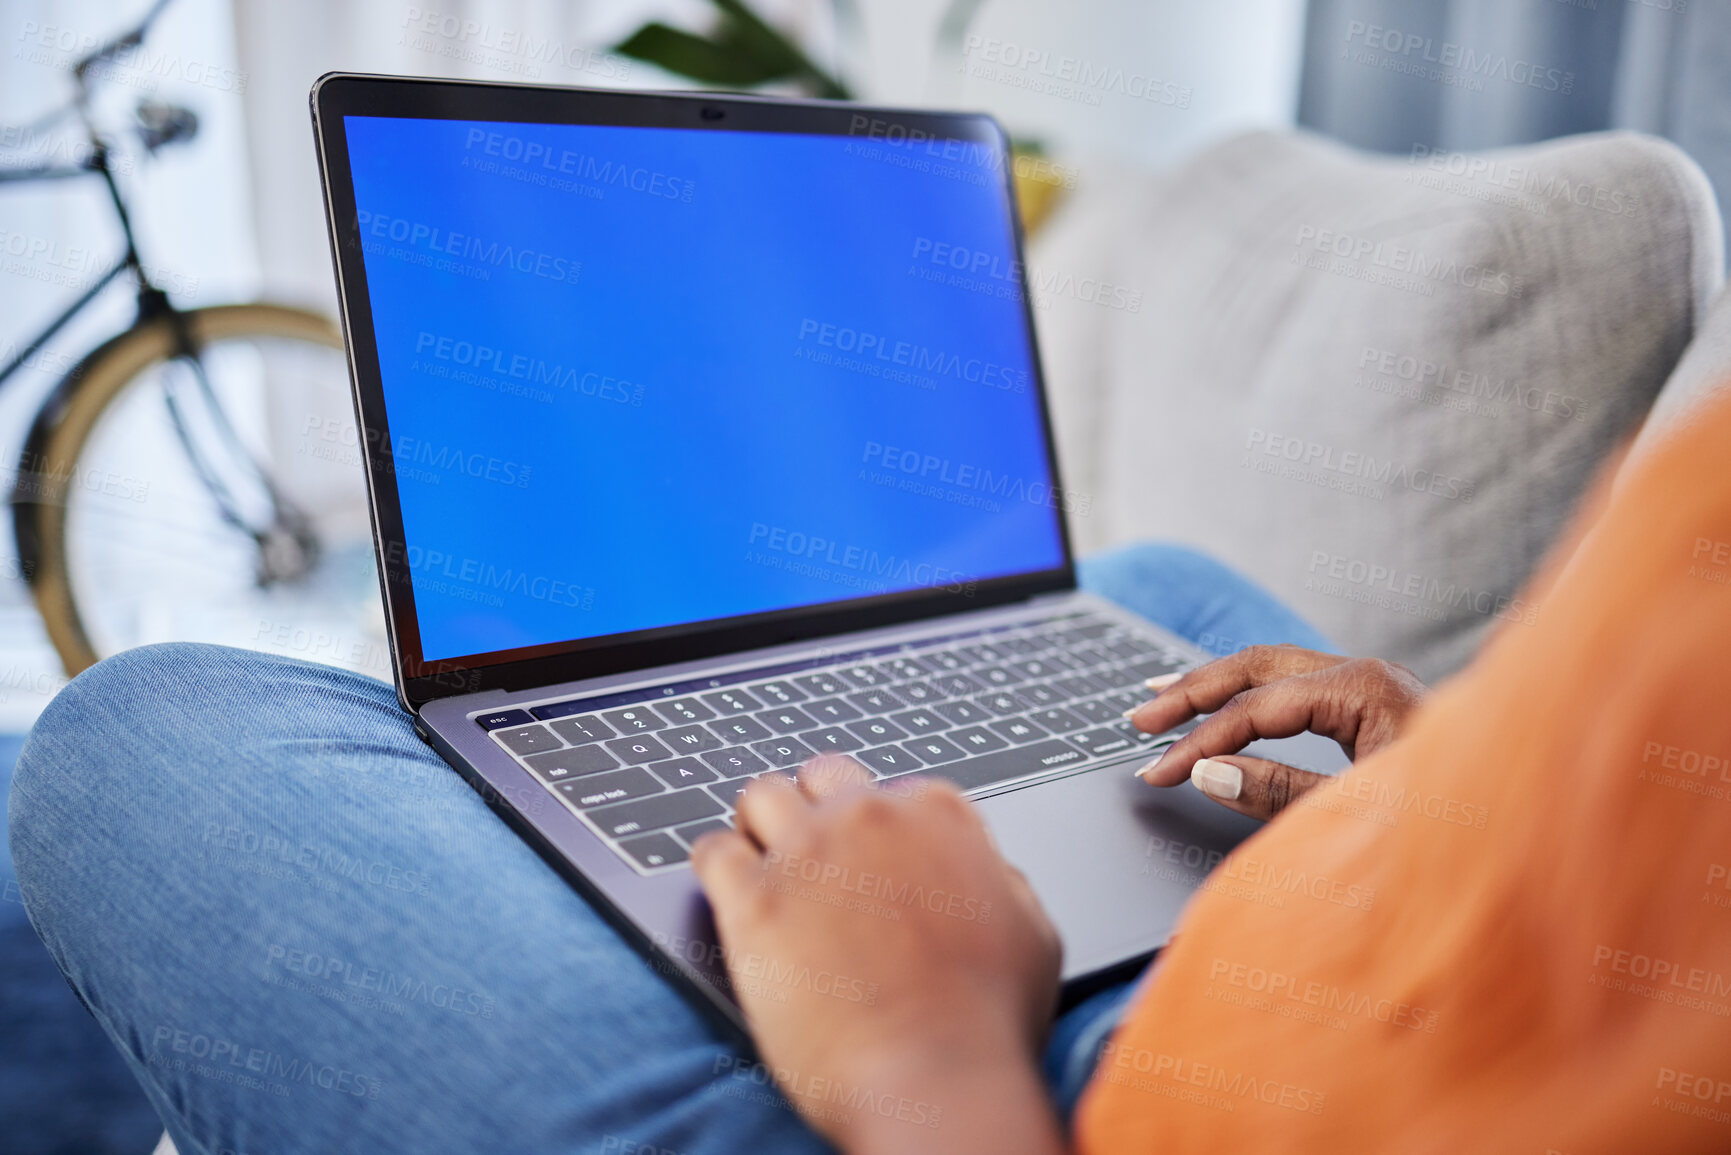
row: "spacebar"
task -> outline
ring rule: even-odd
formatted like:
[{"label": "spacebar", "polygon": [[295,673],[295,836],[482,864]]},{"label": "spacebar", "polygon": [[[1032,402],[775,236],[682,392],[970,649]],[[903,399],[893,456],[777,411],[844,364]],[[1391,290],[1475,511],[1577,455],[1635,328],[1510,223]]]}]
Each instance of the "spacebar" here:
[{"label": "spacebar", "polygon": [[967,760],[929,768],[918,773],[948,779],[965,791],[1039,772],[1086,761],[1089,755],[1055,737],[1025,746],[1005,750]]}]

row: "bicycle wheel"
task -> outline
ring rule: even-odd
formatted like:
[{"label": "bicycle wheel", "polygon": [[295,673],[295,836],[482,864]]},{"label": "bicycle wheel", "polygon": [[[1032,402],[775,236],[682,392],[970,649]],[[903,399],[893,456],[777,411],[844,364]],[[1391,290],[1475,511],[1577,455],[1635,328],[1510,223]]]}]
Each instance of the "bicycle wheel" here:
[{"label": "bicycle wheel", "polygon": [[[266,303],[205,308],[181,314],[199,351],[197,367],[178,357],[173,317],[156,317],[95,349],[61,381],[37,416],[22,453],[12,504],[20,563],[49,636],[69,676],[111,653],[160,640],[206,641],[284,653],[390,677],[390,665],[370,540],[364,477],[340,332],[319,314]],[[317,562],[290,580],[269,580],[258,540],[233,513],[267,526],[286,500],[317,540]]]}]

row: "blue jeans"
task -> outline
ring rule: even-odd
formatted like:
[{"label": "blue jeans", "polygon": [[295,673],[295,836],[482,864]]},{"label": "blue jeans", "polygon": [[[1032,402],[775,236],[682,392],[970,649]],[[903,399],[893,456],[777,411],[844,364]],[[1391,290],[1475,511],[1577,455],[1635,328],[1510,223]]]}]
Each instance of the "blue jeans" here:
[{"label": "blue jeans", "polygon": [[[213,646],[175,644],[130,651],[83,673],[55,698],[26,743],[10,795],[10,836],[20,889],[32,921],[67,980],[130,1065],[182,1153],[390,1150],[422,1152],[792,1152],[825,1150],[757,1067],[682,998],[415,736],[388,685],[334,668]],[[1138,547],[1084,564],[1085,583],[1187,636],[1325,645],[1315,632],[1260,591],[1205,559],[1167,547]],[[1069,1111],[1129,990],[1101,993],[1060,1017],[1045,1059],[1055,1101]]]}]

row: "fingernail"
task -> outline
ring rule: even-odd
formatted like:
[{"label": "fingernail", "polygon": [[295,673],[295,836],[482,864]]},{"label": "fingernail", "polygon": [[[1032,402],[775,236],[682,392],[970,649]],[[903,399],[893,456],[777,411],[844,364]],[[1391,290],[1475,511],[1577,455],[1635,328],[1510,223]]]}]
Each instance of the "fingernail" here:
[{"label": "fingernail", "polygon": [[1175,671],[1147,679],[1144,684],[1148,690],[1158,693],[1168,688],[1177,682],[1183,676],[1181,671]]},{"label": "fingernail", "polygon": [[1134,772],[1134,776],[1145,782],[1151,783],[1148,777],[1164,758],[1164,751],[1162,754],[1150,760],[1141,766]]},{"label": "fingernail", "polygon": [[1141,704],[1125,710],[1120,716],[1127,720],[1132,719],[1137,712],[1141,708]]},{"label": "fingernail", "polygon": [[1205,758],[1197,761],[1191,770],[1191,782],[1198,789],[1212,798],[1223,801],[1236,801],[1242,793],[1243,775],[1241,769],[1235,765],[1214,759]]}]

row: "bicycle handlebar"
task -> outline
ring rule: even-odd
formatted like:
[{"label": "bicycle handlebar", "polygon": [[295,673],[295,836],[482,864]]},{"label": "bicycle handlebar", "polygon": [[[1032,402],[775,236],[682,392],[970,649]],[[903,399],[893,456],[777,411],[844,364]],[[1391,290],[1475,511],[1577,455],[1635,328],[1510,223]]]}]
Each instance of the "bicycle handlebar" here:
[{"label": "bicycle handlebar", "polygon": [[[117,265],[38,338],[38,344],[47,339],[123,269],[131,268],[138,280],[140,316],[165,308],[172,312],[167,296],[152,283],[138,255],[129,210],[108,160],[109,149],[91,114],[89,76],[91,69],[142,43],[151,26],[172,0],[155,0],[140,22],[130,31],[106,43],[78,61],[71,69],[77,91],[66,109],[75,114],[88,135],[92,154],[78,163],[37,165],[0,173],[0,183],[67,178],[89,172],[101,174],[125,242],[125,253]],[[198,118],[190,109],[145,100],[137,110],[139,136],[150,153],[168,144],[189,140],[197,133]],[[44,120],[52,124],[55,113]],[[16,368],[16,361],[4,373]]]},{"label": "bicycle handlebar", "polygon": [[81,59],[73,66],[72,73],[82,92],[87,86],[87,74],[90,69],[128,49],[135,47],[142,43],[150,27],[172,0],[156,0],[142,19],[132,30],[99,47]]},{"label": "bicycle handlebar", "polygon": [[[74,114],[89,137],[93,152],[89,158],[69,164],[46,163],[21,167],[0,167],[0,184],[65,179],[105,170],[105,146],[89,114],[90,70],[143,42],[151,27],[172,0],[155,0],[137,25],[79,59],[71,70],[78,91],[71,101],[37,118],[27,129],[45,129],[64,118]],[[145,99],[135,111],[137,133],[147,152],[154,154],[162,147],[191,140],[198,133],[198,116],[190,109]]]}]

